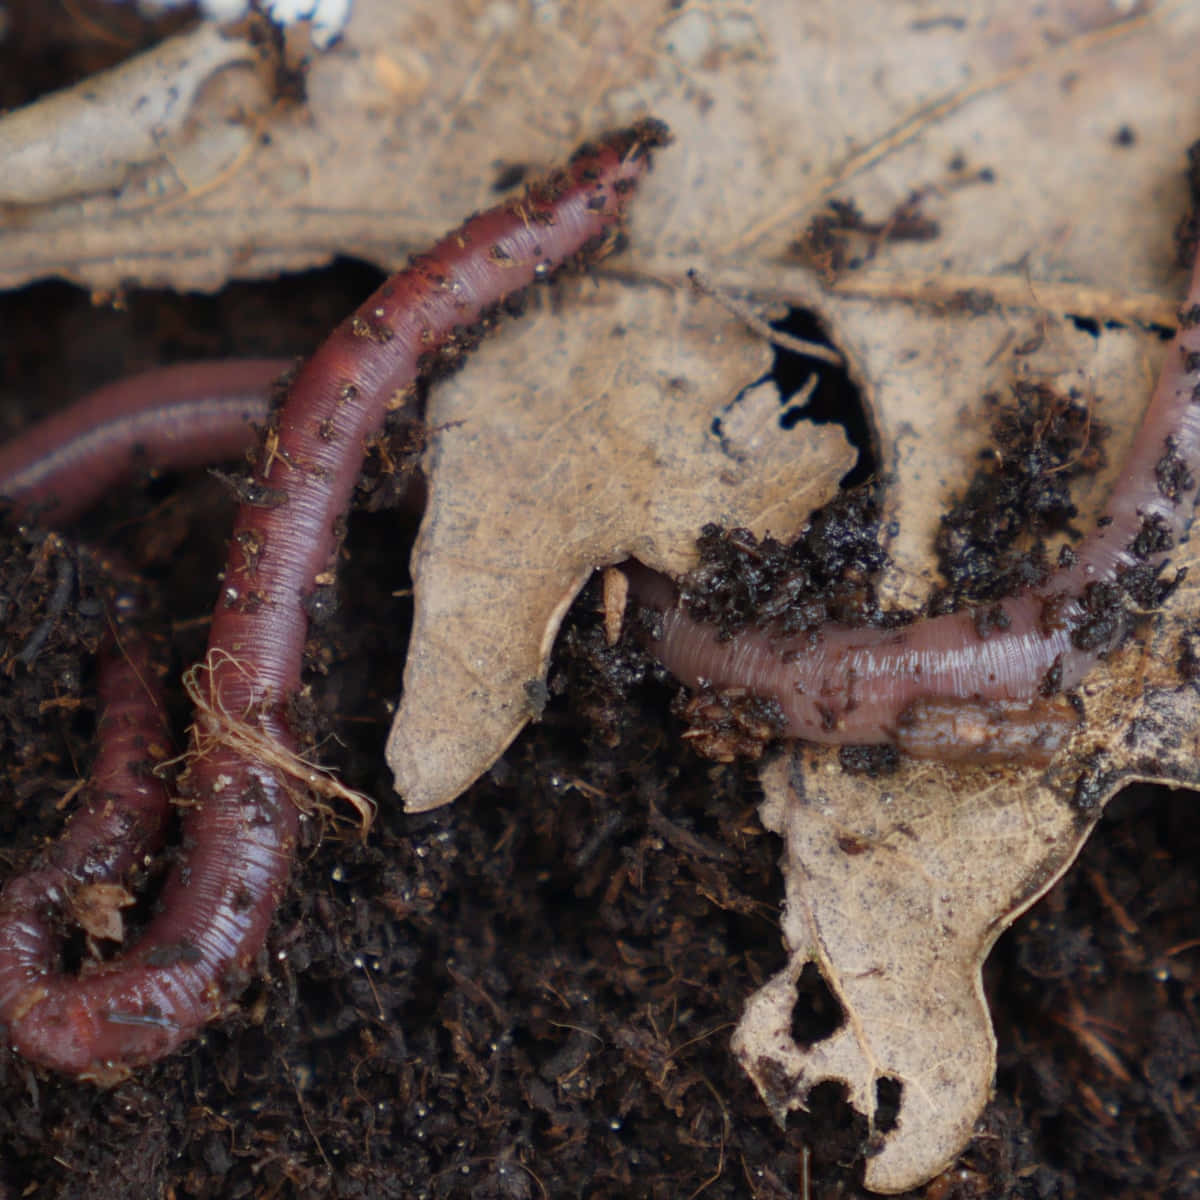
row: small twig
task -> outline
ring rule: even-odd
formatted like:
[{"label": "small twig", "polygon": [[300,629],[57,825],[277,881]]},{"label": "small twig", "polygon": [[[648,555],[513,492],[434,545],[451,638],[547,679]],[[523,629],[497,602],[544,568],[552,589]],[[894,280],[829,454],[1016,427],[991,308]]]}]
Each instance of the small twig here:
[{"label": "small twig", "polygon": [[313,1126],[310,1119],[307,1105],[296,1077],[296,1073],[288,1062],[286,1058],[281,1058],[286,1076],[294,1091],[303,1122],[321,1158],[330,1174],[334,1174],[335,1169],[324,1148],[320,1138]]},{"label": "small twig", "polygon": [[778,348],[806,357],[813,358],[837,366],[845,365],[840,354],[827,345],[795,337],[775,329],[754,312],[749,306],[713,286],[696,269],[688,269],[687,278],[697,292],[712,299],[741,321],[751,330]]}]

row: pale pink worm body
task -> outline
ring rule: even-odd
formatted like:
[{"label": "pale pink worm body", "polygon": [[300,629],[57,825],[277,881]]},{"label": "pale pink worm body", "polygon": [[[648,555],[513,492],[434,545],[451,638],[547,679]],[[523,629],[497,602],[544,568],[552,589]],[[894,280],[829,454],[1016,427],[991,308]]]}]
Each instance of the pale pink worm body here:
[{"label": "pale pink worm body", "polygon": [[36,514],[39,520],[63,523],[73,520],[117,484],[137,470],[186,469],[238,458],[255,443],[255,429],[266,421],[272,385],[291,367],[291,359],[247,359],[211,362],[193,362],[152,369],[98,389],[0,446],[0,494],[14,503],[23,514]]}]

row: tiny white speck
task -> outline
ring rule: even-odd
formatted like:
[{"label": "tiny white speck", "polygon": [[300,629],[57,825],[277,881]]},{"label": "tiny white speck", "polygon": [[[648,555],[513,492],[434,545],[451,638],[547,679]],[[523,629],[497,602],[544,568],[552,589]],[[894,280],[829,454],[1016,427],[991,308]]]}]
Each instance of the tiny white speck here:
[{"label": "tiny white speck", "polygon": [[311,20],[313,42],[320,50],[328,47],[344,28],[349,18],[352,0],[264,0],[262,8],[276,23],[285,25],[302,20]]}]

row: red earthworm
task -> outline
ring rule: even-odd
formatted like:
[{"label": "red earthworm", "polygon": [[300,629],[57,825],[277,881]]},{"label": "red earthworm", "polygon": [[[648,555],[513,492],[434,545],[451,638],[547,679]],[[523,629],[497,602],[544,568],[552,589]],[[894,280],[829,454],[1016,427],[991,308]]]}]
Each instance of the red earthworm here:
[{"label": "red earthworm", "polygon": [[153,369],[103,387],[0,446],[0,495],[13,502],[20,512],[61,523],[72,521],[121,480],[138,470],[196,467],[238,457],[255,443],[253,424],[265,424],[272,385],[293,365],[289,359],[247,359],[180,364]]},{"label": "red earthworm", "polygon": [[[148,647],[129,620],[135,615],[132,596],[118,596],[115,616],[124,622],[118,633],[116,624],[101,653],[97,733],[99,749],[82,805],[73,815],[63,835],[51,845],[40,865],[8,881],[0,898],[0,925],[4,950],[0,955],[0,1009],[14,1022],[43,999],[43,990],[30,977],[30,966],[54,961],[58,950],[57,918],[61,910],[76,916],[87,929],[97,921],[82,914],[97,903],[88,894],[96,884],[115,884],[162,845],[171,802],[166,785],[153,774],[153,768],[171,754],[166,715]],[[61,979],[54,985],[65,990],[86,986],[84,979]],[[113,896],[99,902],[100,909],[116,912]]]},{"label": "red earthworm", "polygon": [[[722,642],[714,626],[696,621],[676,602],[675,588],[664,578],[635,565],[631,572],[632,591],[644,605],[660,610],[648,645],[670,672],[689,685],[741,690],[779,702],[784,718],[783,735],[828,744],[896,744],[916,755],[993,761],[996,749],[1007,759],[1045,764],[1074,728],[1077,721],[1065,707],[1045,705],[1039,697],[1075,687],[1099,659],[1121,643],[1131,623],[1130,596],[1144,608],[1171,550],[1190,528],[1200,463],[1200,261],[1196,262],[1177,333],[1103,519],[1075,549],[1073,565],[1058,568],[1042,585],[999,602],[987,637],[967,610],[930,618],[903,627],[884,630],[829,625],[800,637],[776,638],[764,630],[747,630]],[[965,742],[955,728],[977,730]]]},{"label": "red earthworm", "polygon": [[[100,655],[97,735],[99,750],[85,794],[86,800],[39,866],[9,881],[0,897],[0,994],[0,1012],[17,1011],[43,995],[29,980],[58,954],[56,923],[60,909],[87,926],[99,884],[120,885],[129,871],[163,844],[171,800],[165,784],[153,775],[153,766],[170,755],[164,701],[148,648],[138,631],[133,597],[125,593],[115,601],[121,630],[108,637]],[[155,369],[106,385],[0,446],[0,495],[20,516],[51,514],[65,522],[81,515],[110,488],[137,470],[197,467],[241,456],[257,442],[256,426],[266,423],[273,384],[292,366],[291,360],[235,360],[184,364]],[[97,902],[111,914],[116,911],[111,893]],[[75,580],[70,560],[61,556],[67,580]],[[64,990],[84,986],[79,979],[60,983]]]},{"label": "red earthworm", "polygon": [[[516,198],[471,219],[385,283],[331,335],[299,372],[267,433],[253,483],[254,498],[240,507],[210,633],[205,685],[212,706],[198,712],[184,788],[191,804],[184,821],[185,860],[168,876],[155,917],[137,945],[76,979],[60,971],[53,946],[25,941],[25,924],[12,911],[0,923],[0,976],[11,981],[0,1001],[0,1015],[12,1044],[28,1059],[66,1072],[107,1081],[170,1052],[220,1012],[251,972],[290,869],[300,819],[283,766],[295,743],[286,718],[287,701],[297,692],[307,627],[306,604],[331,582],[342,522],[369,438],[425,370],[454,363],[488,328],[503,301],[572,260],[591,262],[612,246],[636,184],[649,168],[650,152],[668,141],[666,126],[650,119],[579,150],[566,167]],[[229,736],[231,727],[276,752],[271,762],[249,757]]]}]

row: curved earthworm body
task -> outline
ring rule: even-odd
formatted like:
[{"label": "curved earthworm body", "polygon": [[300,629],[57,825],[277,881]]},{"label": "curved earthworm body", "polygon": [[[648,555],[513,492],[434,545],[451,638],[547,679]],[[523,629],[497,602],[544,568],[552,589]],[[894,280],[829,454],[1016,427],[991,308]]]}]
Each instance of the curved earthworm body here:
[{"label": "curved earthworm body", "polygon": [[[75,978],[61,972],[41,908],[55,901],[39,870],[10,882],[0,900],[0,1014],[10,1042],[30,1060],[86,1077],[111,1079],[171,1051],[217,1014],[249,977],[290,870],[300,820],[285,771],[240,751],[225,737],[231,720],[285,759],[295,743],[286,720],[287,703],[298,689],[307,624],[305,602],[332,581],[341,517],[347,508],[368,440],[427,367],[454,360],[482,334],[496,308],[514,293],[571,261],[591,262],[611,246],[636,184],[649,168],[650,151],[669,136],[660,122],[646,121],[580,150],[566,168],[507,203],[471,219],[387,282],[333,333],[295,377],[284,406],[269,425],[248,501],[239,510],[209,641],[205,686],[211,708],[198,714],[184,787],[191,806],[184,820],[184,859],[166,881],[158,914],[135,947]],[[37,486],[72,512],[75,502],[53,471]],[[10,478],[20,478],[21,466],[9,463]],[[216,425],[229,433],[228,413]]]},{"label": "curved earthworm body", "polygon": [[[1001,601],[986,637],[966,610],[887,630],[832,626],[785,640],[752,629],[721,642],[715,627],[694,620],[678,605],[674,588],[663,577],[636,567],[630,574],[634,593],[643,604],[662,611],[649,647],[671,673],[687,684],[740,689],[778,702],[787,721],[782,735],[830,744],[894,743],[920,756],[996,761],[997,757],[1045,763],[1069,735],[1077,720],[1068,709],[1039,699],[1075,686],[1101,657],[1121,643],[1130,624],[1128,595],[1155,577],[1192,519],[1200,460],[1200,263],[1196,265],[1181,316],[1181,323],[1122,473],[1099,525],[1075,549],[1074,565],[1058,569],[1038,588]],[[964,740],[961,728],[976,730]]]},{"label": "curved earthworm body", "polygon": [[[81,913],[91,886],[118,883],[148,855],[160,850],[170,811],[170,798],[165,784],[152,773],[152,767],[170,756],[170,734],[152,659],[145,643],[132,627],[122,634],[119,645],[110,634],[100,656],[97,736],[99,747],[85,799],[72,817],[63,835],[50,846],[41,865],[7,882],[0,905],[4,950],[0,955],[0,995],[14,998],[6,1019],[17,1023],[49,993],[28,979],[28,964],[56,962],[60,935],[54,915],[63,910],[87,924]],[[116,602],[124,617],[134,617],[132,600],[123,596]]]},{"label": "curved earthworm body", "polygon": [[20,513],[65,524],[86,511],[106,492],[138,470],[199,467],[240,457],[255,443],[254,425],[263,426],[267,417],[272,386],[293,364],[287,359],[248,359],[206,363],[189,363],[153,369],[103,387],[0,447],[0,495],[12,502]]}]

